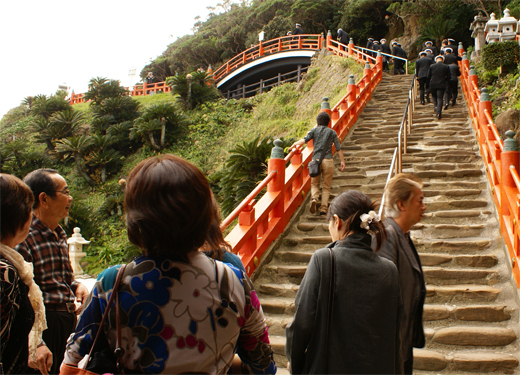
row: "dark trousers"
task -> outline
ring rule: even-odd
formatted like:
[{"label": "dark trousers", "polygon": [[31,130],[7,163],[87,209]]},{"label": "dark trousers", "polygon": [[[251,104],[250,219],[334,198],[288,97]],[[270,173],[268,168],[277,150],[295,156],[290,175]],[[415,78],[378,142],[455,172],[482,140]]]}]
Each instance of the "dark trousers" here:
[{"label": "dark trousers", "polygon": [[389,59],[385,56],[383,56],[383,71],[386,72],[390,72],[388,60]]},{"label": "dark trousers", "polygon": [[458,94],[458,81],[450,81],[452,80],[448,81],[448,87],[447,91],[445,95],[445,103],[448,104],[451,100],[452,105],[455,105]]},{"label": "dark trousers", "polygon": [[402,60],[394,59],[394,75],[403,74],[405,73],[404,68],[403,70],[404,63]]},{"label": "dark trousers", "polygon": [[443,100],[445,92],[445,88],[431,88],[431,93],[435,107],[437,115],[440,115],[442,112],[443,104]]},{"label": "dark trousers", "polygon": [[76,315],[73,313],[58,311],[48,311],[47,309],[46,314],[47,324],[48,328],[43,333],[43,339],[49,349],[53,354],[53,364],[49,374],[59,374],[59,368],[63,360],[67,341],[71,333],[75,332],[76,322]]},{"label": "dark trousers", "polygon": [[429,81],[428,77],[423,77],[418,79],[419,84],[420,96],[421,103],[423,103],[425,99],[425,92],[427,96],[428,94],[429,96]]}]

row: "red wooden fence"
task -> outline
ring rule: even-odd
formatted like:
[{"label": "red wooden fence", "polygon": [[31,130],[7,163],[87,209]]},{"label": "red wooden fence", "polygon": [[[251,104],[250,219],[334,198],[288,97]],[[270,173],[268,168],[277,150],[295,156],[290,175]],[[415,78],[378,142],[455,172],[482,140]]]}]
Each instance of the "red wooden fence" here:
[{"label": "red wooden fence", "polygon": [[[259,264],[262,256],[270,245],[284,230],[296,210],[302,203],[310,187],[311,182],[307,167],[312,156],[313,146],[311,140],[303,151],[300,146],[283,158],[283,150],[279,149],[280,141],[275,141],[276,146],[268,163],[268,175],[257,187],[222,223],[221,227],[223,231],[238,218],[238,223],[225,238],[232,245],[233,251],[239,255],[249,276],[253,273]],[[331,116],[331,127],[337,132],[340,142],[344,139],[369,100],[378,83],[382,80],[382,56],[374,59],[365,55],[361,55],[353,44],[349,46],[350,56],[365,67],[363,77],[356,83],[352,75],[349,80],[346,95],[336,104],[332,110],[328,108],[328,103],[322,106],[322,111],[327,111]],[[339,48],[345,48],[345,45],[332,45],[331,38],[327,39],[327,48],[337,54],[343,55]],[[267,191],[257,203],[255,199],[259,192],[267,187]],[[289,167],[284,166],[290,162]]]},{"label": "red wooden fence", "polygon": [[513,133],[506,133],[509,139],[502,141],[492,117],[492,106],[486,89],[479,90],[478,80],[475,70],[469,66],[469,61],[465,55],[460,63],[461,69],[461,84],[475,131],[488,178],[491,186],[491,191],[498,213],[502,235],[509,253],[513,274],[518,287],[520,287],[519,253],[520,247],[520,180],[518,172],[519,168],[519,153],[516,149],[516,143],[512,138]]}]

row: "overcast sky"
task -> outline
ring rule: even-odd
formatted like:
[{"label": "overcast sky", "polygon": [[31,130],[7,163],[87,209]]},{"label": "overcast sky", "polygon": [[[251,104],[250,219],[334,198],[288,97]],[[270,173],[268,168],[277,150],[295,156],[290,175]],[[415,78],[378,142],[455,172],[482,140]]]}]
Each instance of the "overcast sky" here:
[{"label": "overcast sky", "polygon": [[[207,6],[215,6],[220,0],[87,0],[66,1],[62,0],[0,0],[0,7],[0,71],[2,75],[0,88],[0,117],[19,104],[27,96],[42,94],[50,95],[56,91],[60,85],[70,86],[77,93],[86,92],[89,79],[99,76],[119,80],[126,87],[138,81],[137,75],[146,64],[161,54],[168,45],[183,35],[191,34],[196,15],[206,19],[208,13]],[[132,67],[136,69],[136,75],[130,80],[129,71]]]}]

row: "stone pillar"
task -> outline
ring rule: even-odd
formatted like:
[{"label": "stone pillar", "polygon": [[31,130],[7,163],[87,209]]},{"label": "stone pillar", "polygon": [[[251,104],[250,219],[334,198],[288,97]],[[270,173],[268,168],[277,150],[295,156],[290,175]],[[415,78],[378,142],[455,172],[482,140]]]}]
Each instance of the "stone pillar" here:
[{"label": "stone pillar", "polygon": [[72,235],[67,241],[69,248],[69,256],[74,273],[75,277],[83,274],[83,271],[79,263],[82,258],[87,254],[81,250],[84,244],[88,244],[91,242],[86,240],[81,236],[79,227],[75,227],[73,230],[74,233]]},{"label": "stone pillar", "polygon": [[332,35],[330,30],[328,30],[326,41],[326,46],[329,47],[333,44],[331,44],[332,39]]},{"label": "stone pillar", "polygon": [[485,30],[484,32],[485,25],[488,20],[488,18],[484,16],[479,11],[479,15],[475,16],[473,21],[470,26],[470,30],[472,30],[472,34],[471,36],[475,39],[474,43],[475,47],[471,57],[474,60],[479,58],[481,49],[485,44]]},{"label": "stone pillar", "polygon": [[504,17],[499,20],[500,41],[515,40],[516,36],[516,32],[517,20],[513,17],[510,16],[510,11],[506,8],[503,13],[504,13]]},{"label": "stone pillar", "polygon": [[498,42],[500,41],[499,24],[498,20],[495,19],[495,14],[491,13],[489,21],[485,24],[484,32],[487,33],[485,38],[487,43],[491,43]]}]

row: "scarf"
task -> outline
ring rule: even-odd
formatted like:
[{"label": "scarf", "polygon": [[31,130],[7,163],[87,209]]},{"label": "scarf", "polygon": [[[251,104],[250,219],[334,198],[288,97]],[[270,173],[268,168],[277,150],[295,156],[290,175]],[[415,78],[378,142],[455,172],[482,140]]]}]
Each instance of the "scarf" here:
[{"label": "scarf", "polygon": [[36,362],[36,349],[38,345],[42,340],[42,333],[47,327],[44,304],[43,301],[42,293],[39,287],[34,281],[33,264],[25,261],[23,256],[5,244],[0,243],[0,255],[9,261],[17,270],[20,277],[29,289],[28,296],[35,314],[35,318],[33,326],[29,336],[28,346],[29,350],[29,355],[32,360]]}]

